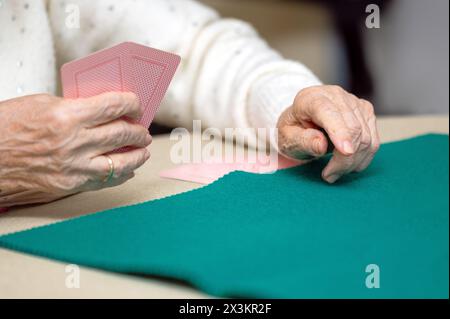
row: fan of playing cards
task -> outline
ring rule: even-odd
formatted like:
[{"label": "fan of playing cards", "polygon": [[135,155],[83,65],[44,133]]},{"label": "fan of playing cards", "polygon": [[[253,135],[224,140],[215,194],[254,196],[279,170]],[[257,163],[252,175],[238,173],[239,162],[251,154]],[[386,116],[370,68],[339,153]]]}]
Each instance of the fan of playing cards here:
[{"label": "fan of playing cards", "polygon": [[84,58],[67,63],[61,69],[61,74],[64,98],[85,98],[112,91],[131,92],[136,94],[145,111],[139,123],[148,128],[150,125],[180,62],[180,56],[130,42],[126,42],[97,52]]}]

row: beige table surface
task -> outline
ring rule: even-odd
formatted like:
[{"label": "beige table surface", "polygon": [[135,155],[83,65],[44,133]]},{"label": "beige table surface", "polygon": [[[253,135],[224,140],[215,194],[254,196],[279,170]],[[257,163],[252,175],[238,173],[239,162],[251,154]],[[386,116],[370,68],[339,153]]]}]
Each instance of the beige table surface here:
[{"label": "beige table surface", "polygon": [[[6,250],[0,248],[0,298],[202,298],[207,296],[189,287],[155,278],[144,278],[117,274],[81,267],[80,276],[80,288],[72,289],[66,288],[66,264]],[[163,197],[201,187],[199,184],[159,178],[157,172],[174,166],[169,159],[169,151],[172,143],[167,135],[156,137],[150,147],[152,154],[152,160],[137,171],[136,178],[117,188],[81,194],[45,205],[16,209],[0,216],[0,235],[51,223],[78,216],[119,206],[132,204]],[[419,117],[395,117],[383,118],[379,120],[380,135],[383,142],[398,140],[430,132],[449,133],[449,116],[421,116]]]}]

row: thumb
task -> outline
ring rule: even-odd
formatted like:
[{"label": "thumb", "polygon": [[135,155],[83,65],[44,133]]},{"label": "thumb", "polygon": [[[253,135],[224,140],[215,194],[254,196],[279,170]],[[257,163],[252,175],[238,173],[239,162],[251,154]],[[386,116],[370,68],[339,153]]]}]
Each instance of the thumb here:
[{"label": "thumb", "polygon": [[303,128],[296,125],[286,126],[279,129],[278,142],[278,146],[281,153],[289,157],[300,160],[311,159],[311,157],[320,157],[326,154],[328,146],[328,141],[324,133],[317,129],[313,128]]}]

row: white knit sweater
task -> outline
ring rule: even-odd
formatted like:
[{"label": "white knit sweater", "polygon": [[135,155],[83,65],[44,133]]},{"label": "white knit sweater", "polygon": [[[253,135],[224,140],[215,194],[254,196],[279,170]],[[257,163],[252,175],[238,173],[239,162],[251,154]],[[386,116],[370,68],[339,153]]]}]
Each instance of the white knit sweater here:
[{"label": "white knit sweater", "polygon": [[[232,19],[221,19],[215,11],[191,0],[0,0],[0,101],[19,96],[45,92],[53,94],[59,94],[59,66],[68,61],[82,57],[94,51],[125,41],[132,41],[179,54],[182,58],[182,63],[155,120],[165,125],[191,127],[193,119],[200,119],[204,126],[220,128],[237,127],[274,128],[282,110],[291,105],[296,93],[303,88],[321,83],[303,64],[286,60],[268,46],[248,23]],[[80,14],[80,29],[66,27],[66,21],[72,11],[73,5],[79,6]]]}]

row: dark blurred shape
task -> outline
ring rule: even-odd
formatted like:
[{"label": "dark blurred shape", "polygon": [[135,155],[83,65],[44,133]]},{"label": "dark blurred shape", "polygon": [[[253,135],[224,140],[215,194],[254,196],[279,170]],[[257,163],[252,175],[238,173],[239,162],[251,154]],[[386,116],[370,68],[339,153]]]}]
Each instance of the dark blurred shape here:
[{"label": "dark blurred shape", "polygon": [[150,127],[149,130],[150,134],[153,135],[167,134],[171,132],[172,130],[172,128],[167,126],[161,125],[157,123],[153,122]]},{"label": "dark blurred shape", "polygon": [[349,82],[347,90],[360,97],[371,100],[374,93],[374,83],[371,71],[368,66],[366,52],[363,39],[365,26],[365,20],[368,14],[365,12],[367,5],[372,4],[378,5],[382,14],[393,0],[298,0],[296,1],[308,2],[325,6],[330,12],[333,18],[335,26],[343,44],[347,61],[348,68]]}]

